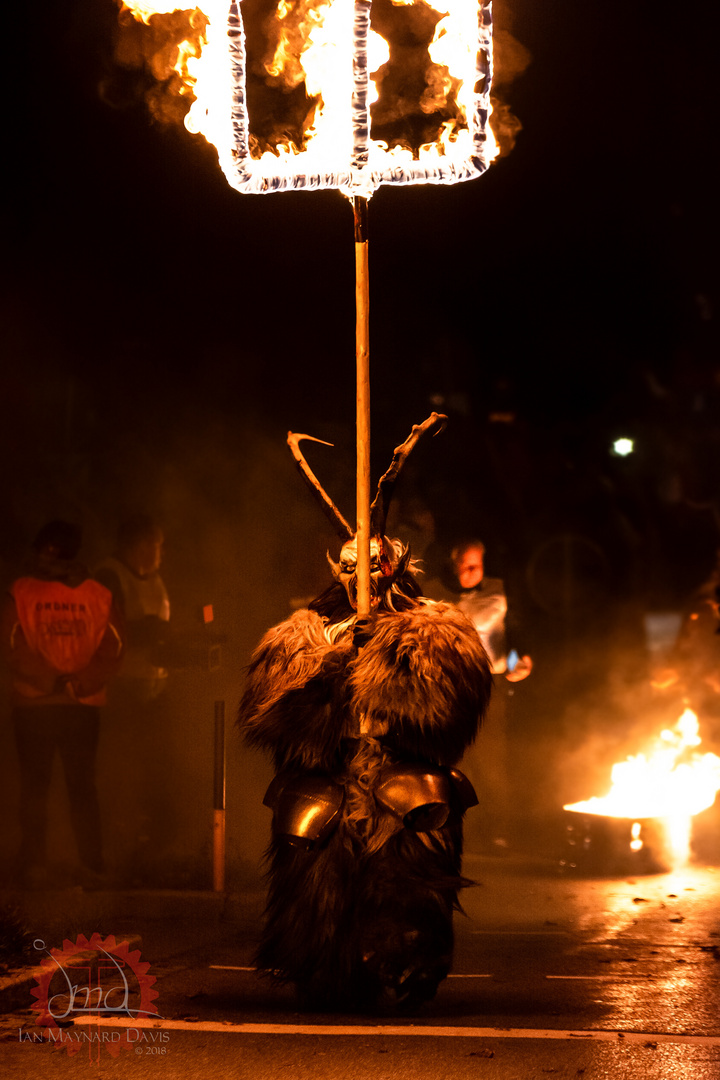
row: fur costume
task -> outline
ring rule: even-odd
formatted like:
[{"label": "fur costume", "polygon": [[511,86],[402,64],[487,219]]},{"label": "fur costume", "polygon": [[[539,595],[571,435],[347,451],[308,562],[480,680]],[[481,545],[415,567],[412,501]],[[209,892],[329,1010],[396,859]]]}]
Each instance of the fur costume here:
[{"label": "fur costume", "polygon": [[[255,960],[259,969],[296,986],[302,1003],[310,1007],[372,1010],[388,991],[410,1009],[433,995],[450,968],[453,948],[453,910],[458,908],[458,890],[469,882],[461,876],[463,810],[462,775],[451,771],[475,737],[490,696],[491,678],[487,657],[472,624],[454,607],[424,599],[408,567],[409,555],[397,542],[387,542],[402,554],[392,584],[368,619],[358,620],[342,586],[335,584],[313,603],[266,633],[253,656],[238,719],[247,743],[273,754],[277,775],[265,800],[275,808],[274,834],[269,853],[269,888],[263,937]],[[323,824],[313,842],[301,843],[283,833],[283,791],[291,814],[305,822],[321,807]],[[444,786],[448,806],[436,817],[443,797],[427,796],[427,804],[407,812],[415,782],[422,790],[415,803],[422,803],[429,785]],[[400,793],[396,805],[386,792]]]}]

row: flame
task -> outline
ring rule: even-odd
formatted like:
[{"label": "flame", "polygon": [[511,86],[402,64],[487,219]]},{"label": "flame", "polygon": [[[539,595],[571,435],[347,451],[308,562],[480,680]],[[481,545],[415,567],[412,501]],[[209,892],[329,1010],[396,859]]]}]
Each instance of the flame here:
[{"label": "flame", "polygon": [[[252,107],[248,118],[245,88],[238,93],[237,77],[245,57],[229,46],[228,17],[229,0],[203,0],[194,11],[202,19],[203,31],[177,44],[174,69],[179,77],[179,92],[190,105],[184,124],[191,132],[201,134],[217,148],[220,163],[230,182],[241,190],[266,190],[289,185],[294,174],[316,179],[307,186],[334,186],[370,194],[380,182],[452,182],[477,176],[499,152],[486,119],[490,111],[489,92],[492,70],[489,3],[483,0],[484,23],[479,30],[478,0],[446,0],[427,51],[427,86],[416,108],[432,120],[439,114],[436,137],[413,149],[372,137],[359,114],[379,100],[381,73],[391,59],[392,45],[368,23],[370,8],[344,0],[279,0],[272,20],[264,25],[270,51],[253,68],[253,79],[265,78],[265,86],[284,87],[286,107],[290,90],[307,94],[306,116],[284,127],[278,139],[254,139]],[[150,26],[174,11],[189,11],[176,0],[120,0],[123,10]],[[433,10],[424,0],[393,0],[394,8]],[[242,124],[249,126],[249,138],[243,146]],[[362,56],[367,51],[367,76]],[[248,40],[242,32],[242,50]]]},{"label": "flame", "polygon": [[180,9],[176,0],[129,0],[129,2],[123,4],[123,10],[130,10],[136,18],[146,23],[149,23],[150,17],[156,14],[167,14]]},{"label": "flame", "polygon": [[[324,17],[312,23],[302,60],[306,89],[309,96],[320,98],[320,105],[315,114],[315,121],[308,134],[308,149],[314,171],[331,172],[339,149],[342,157],[349,161],[351,154],[352,129],[348,121],[347,104],[352,98],[352,28],[354,7],[343,0],[332,0],[323,6]],[[273,170],[274,164],[270,153],[265,160]]]},{"label": "flame", "polygon": [[633,820],[631,848],[638,851],[642,846],[640,821],[647,819],[659,819],[664,822],[669,845],[677,863],[686,861],[689,854],[692,817],[711,806],[720,787],[720,757],[713,753],[699,753],[695,750],[701,743],[697,714],[686,708],[673,729],[664,729],[647,753],[639,753],[613,765],[611,772],[612,787],[607,795],[565,805],[564,810]]}]

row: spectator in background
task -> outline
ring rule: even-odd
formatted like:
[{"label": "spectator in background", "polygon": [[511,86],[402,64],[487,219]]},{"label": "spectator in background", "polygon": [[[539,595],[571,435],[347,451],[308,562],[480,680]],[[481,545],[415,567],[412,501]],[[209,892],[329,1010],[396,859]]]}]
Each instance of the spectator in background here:
[{"label": "spectator in background", "polygon": [[124,521],[118,530],[116,553],[95,567],[95,578],[110,590],[127,623],[127,651],[123,670],[110,689],[108,715],[116,730],[123,777],[122,796],[114,805],[111,837],[120,876],[131,884],[157,882],[160,865],[177,833],[174,793],[176,778],[172,757],[175,725],[171,695],[167,693],[168,678],[167,661],[170,644],[170,602],[160,571],[163,556],[164,534],[159,525],[148,515],[138,515]]},{"label": "spectator in background", "polygon": [[152,518],[146,515],[138,515],[125,521],[118,530],[116,554],[103,561],[95,570],[95,579],[108,588],[124,617],[127,630],[127,653],[122,674],[122,686],[135,701],[148,702],[158,697],[166,686],[168,673],[162,662],[162,653],[168,639],[170,607],[167,591],[159,572],[163,555],[164,533]]},{"label": "spectator in background", "polygon": [[478,740],[467,756],[462,766],[476,786],[480,802],[480,812],[474,816],[480,820],[484,834],[481,839],[472,833],[472,819],[468,825],[468,848],[475,846],[495,851],[508,847],[507,833],[510,818],[507,732],[509,721],[509,702],[513,694],[513,685],[528,677],[532,669],[532,659],[523,649],[518,656],[519,642],[513,636],[508,643],[508,605],[503,580],[485,577],[485,546],[480,540],[470,539],[456,546],[452,552],[452,580],[444,583],[439,580],[430,580],[422,590],[429,598],[454,603],[474,625],[489,657],[494,678],[494,687],[489,709]]},{"label": "spectator in background", "polygon": [[2,612],[2,645],[12,676],[12,718],[20,767],[20,808],[21,846],[18,860],[21,883],[40,887],[47,879],[47,803],[53,760],[57,752],[62,762],[70,807],[71,820],[81,865],[81,884],[96,884],[105,870],[96,777],[96,763],[100,724],[100,707],[106,702],[106,683],[120,668],[123,650],[122,620],[114,607],[111,592],[90,577],[77,557],[81,543],[81,529],[62,521],[52,521],[41,530],[33,543],[33,557],[28,574],[13,582]]},{"label": "spectator in background", "polygon": [[532,661],[529,655],[509,657],[507,650],[507,637],[506,622],[508,606],[503,582],[499,579],[486,578],[484,572],[485,547],[480,541],[471,540],[453,549],[452,556],[456,579],[461,591],[456,601],[457,606],[473,622],[491,661],[493,673],[504,675],[509,683],[519,682],[528,676],[532,669]]}]

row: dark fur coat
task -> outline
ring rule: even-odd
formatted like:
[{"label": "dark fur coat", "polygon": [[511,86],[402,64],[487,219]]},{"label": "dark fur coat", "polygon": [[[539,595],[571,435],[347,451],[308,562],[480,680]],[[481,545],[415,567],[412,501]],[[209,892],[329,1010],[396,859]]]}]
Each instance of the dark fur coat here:
[{"label": "dark fur coat", "polygon": [[362,629],[359,641],[352,610],[326,613],[333,604],[316,602],[317,610],[301,610],[266,634],[254,654],[238,720],[248,743],[271,753],[281,775],[322,774],[343,786],[344,800],[338,822],[331,834],[312,850],[303,850],[276,836],[270,848],[269,889],[264,932],[256,959],[259,968],[297,987],[302,1000],[310,1006],[372,1009],[388,990],[411,1007],[432,996],[450,968],[453,945],[452,915],[463,880],[461,870],[463,804],[453,788],[447,823],[430,832],[414,832],[376,802],[374,791],[382,768],[399,763],[454,767],[475,737],[490,696],[491,677],[486,656],[472,624],[452,606],[404,597],[400,610],[379,610]]}]

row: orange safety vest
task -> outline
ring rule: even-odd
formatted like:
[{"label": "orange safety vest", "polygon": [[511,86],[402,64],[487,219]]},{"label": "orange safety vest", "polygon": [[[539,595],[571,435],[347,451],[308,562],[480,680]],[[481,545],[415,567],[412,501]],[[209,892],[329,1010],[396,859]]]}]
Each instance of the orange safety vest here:
[{"label": "orange safety vest", "polygon": [[11,589],[16,604],[19,621],[29,646],[60,674],[67,675],[78,673],[87,667],[101,643],[108,626],[112,600],[111,592],[95,580],[87,579],[74,589],[58,581],[45,581],[27,577],[16,581]]}]

